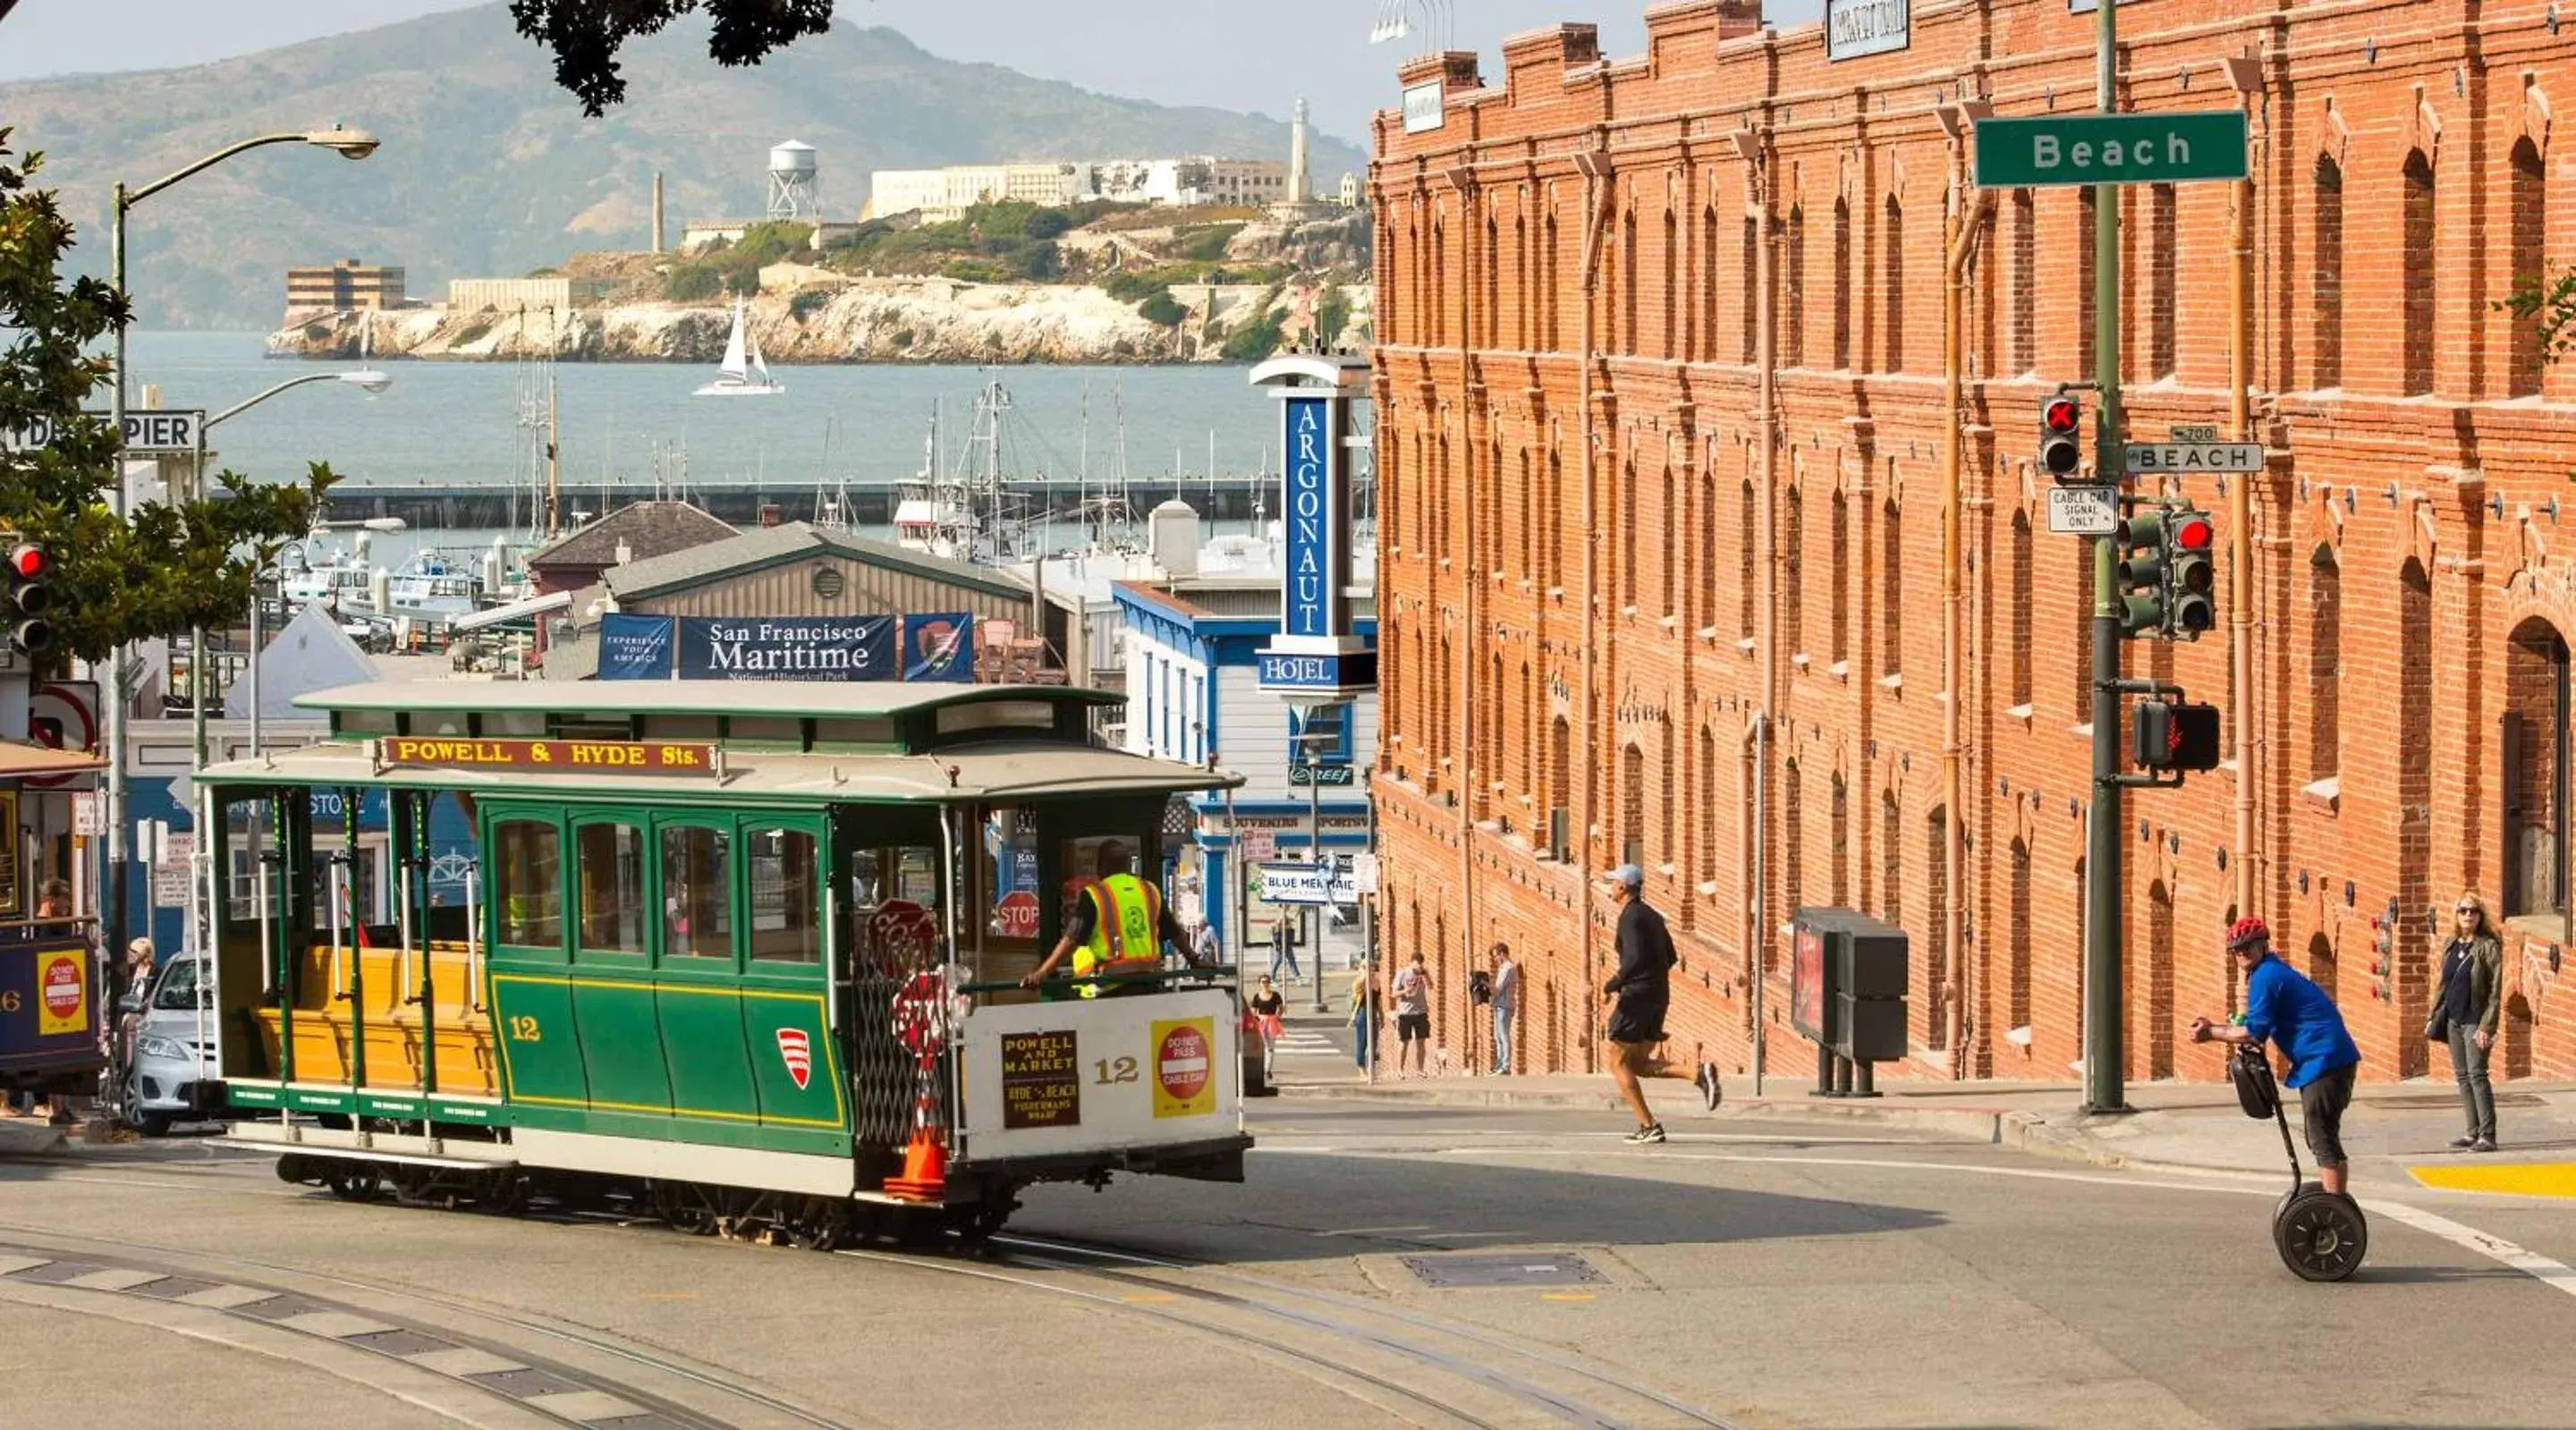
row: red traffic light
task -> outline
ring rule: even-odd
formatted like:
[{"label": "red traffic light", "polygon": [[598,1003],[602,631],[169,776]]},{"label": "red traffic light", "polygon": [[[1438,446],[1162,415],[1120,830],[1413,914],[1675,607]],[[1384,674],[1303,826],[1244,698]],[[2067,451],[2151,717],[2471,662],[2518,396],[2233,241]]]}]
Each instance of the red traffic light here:
[{"label": "red traffic light", "polygon": [[2052,434],[2075,435],[2081,426],[2081,405],[2075,398],[2060,396],[2049,400],[2043,408],[2043,426]]},{"label": "red traffic light", "polygon": [[2181,519],[2174,528],[2174,544],[2179,549],[2187,551],[2205,551],[2212,545],[2214,538],[2214,526],[2206,517],[2192,515]]},{"label": "red traffic light", "polygon": [[7,558],[11,575],[22,580],[32,580],[44,576],[50,568],[50,557],[42,548],[32,544],[20,544],[11,550]]}]

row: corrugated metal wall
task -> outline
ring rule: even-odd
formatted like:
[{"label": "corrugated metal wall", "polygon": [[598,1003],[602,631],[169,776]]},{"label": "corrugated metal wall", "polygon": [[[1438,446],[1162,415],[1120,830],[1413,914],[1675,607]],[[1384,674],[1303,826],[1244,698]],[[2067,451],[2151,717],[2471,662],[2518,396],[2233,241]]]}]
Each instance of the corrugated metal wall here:
[{"label": "corrugated metal wall", "polygon": [[[628,608],[638,614],[749,618],[970,612],[978,617],[1011,620],[1027,626],[1032,612],[1028,597],[1012,598],[902,570],[871,565],[819,551],[810,557],[667,595],[647,598]],[[840,589],[830,598],[817,593],[817,576],[824,572],[838,573]]]}]

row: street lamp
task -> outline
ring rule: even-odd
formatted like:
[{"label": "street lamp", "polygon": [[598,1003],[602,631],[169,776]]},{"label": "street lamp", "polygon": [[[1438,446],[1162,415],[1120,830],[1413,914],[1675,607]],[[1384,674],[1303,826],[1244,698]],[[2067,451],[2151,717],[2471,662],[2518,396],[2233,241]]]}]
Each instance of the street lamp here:
[{"label": "street lamp", "polygon": [[389,388],[393,380],[391,375],[373,367],[360,369],[309,374],[277,384],[246,400],[209,417],[202,427],[210,428],[292,388],[318,382],[338,382],[356,386],[370,396],[380,394]]},{"label": "street lamp", "polygon": [[[109,949],[121,956],[127,936],[127,720],[130,688],[126,653],[120,648],[109,659],[106,686],[108,781],[105,803],[106,840],[105,917]],[[127,298],[126,214],[142,201],[206,169],[251,149],[296,142],[334,152],[353,161],[370,157],[381,142],[369,132],[335,126],[328,130],[269,134],[245,140],[209,154],[150,183],[132,189],[119,180],[112,193],[111,284],[119,299]],[[128,517],[128,503],[123,436],[130,383],[128,349],[130,315],[115,328],[111,428],[118,442],[110,508],[121,523]],[[125,993],[122,956],[111,958],[114,983],[108,1006]],[[111,1079],[111,1102],[121,1111],[122,1078]],[[122,1069],[131,1053],[119,1038],[114,1063]]]}]

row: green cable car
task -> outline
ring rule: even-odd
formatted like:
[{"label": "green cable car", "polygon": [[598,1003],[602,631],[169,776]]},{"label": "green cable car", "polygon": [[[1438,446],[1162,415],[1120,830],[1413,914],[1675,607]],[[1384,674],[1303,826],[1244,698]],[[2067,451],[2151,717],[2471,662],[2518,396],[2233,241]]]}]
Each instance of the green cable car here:
[{"label": "green cable car", "polygon": [[[224,1096],[241,1115],[228,1140],[280,1153],[279,1175],[353,1197],[515,1210],[536,1196],[571,1205],[646,1207],[686,1231],[766,1231],[826,1249],[857,1233],[990,1235],[1038,1180],[1102,1181],[1121,1170],[1240,1182],[1243,1152],[1237,1006],[1227,969],[1022,990],[1085,885],[1112,872],[1160,873],[1166,812],[1175,796],[1239,784],[1234,775],[1093,746],[1089,713],[1116,696],[1044,686],[674,682],[380,683],[303,697],[332,720],[327,742],[207,769],[197,783],[222,887],[214,936]],[[356,811],[385,811],[372,833]]]}]

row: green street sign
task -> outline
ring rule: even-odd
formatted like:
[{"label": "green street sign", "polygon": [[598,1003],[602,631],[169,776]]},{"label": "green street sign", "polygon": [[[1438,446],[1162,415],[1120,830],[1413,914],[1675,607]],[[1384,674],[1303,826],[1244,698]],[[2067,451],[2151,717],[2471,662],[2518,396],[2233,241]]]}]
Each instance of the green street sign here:
[{"label": "green street sign", "polygon": [[1976,184],[1986,188],[2240,180],[2248,175],[2248,135],[2245,115],[2240,109],[2168,113],[2110,114],[2091,113],[1984,119],[1974,127]]}]

